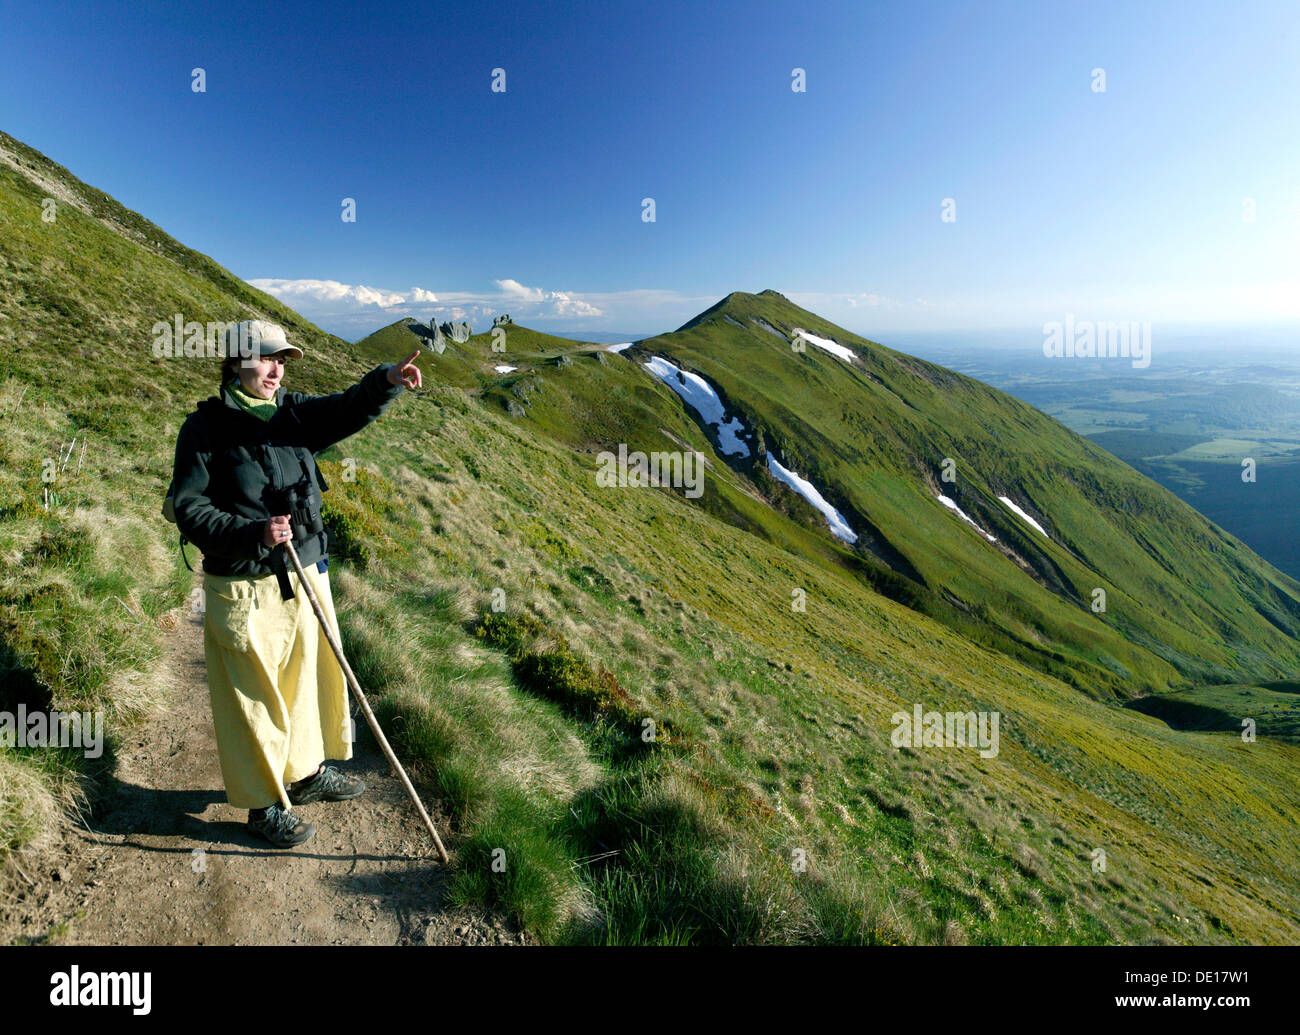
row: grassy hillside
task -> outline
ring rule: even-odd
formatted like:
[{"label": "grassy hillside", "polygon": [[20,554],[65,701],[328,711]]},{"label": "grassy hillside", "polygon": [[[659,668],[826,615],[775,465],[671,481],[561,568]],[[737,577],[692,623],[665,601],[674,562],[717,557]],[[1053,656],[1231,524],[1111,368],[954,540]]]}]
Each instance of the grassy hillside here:
[{"label": "grassy hillside", "polygon": [[[604,782],[576,800],[596,803],[597,817],[578,812],[575,853],[600,863],[587,888],[606,917],[598,936],[616,940],[773,938],[1014,941],[1205,940],[1243,936],[1232,909],[1206,911],[1206,904],[1247,873],[1281,893],[1287,864],[1270,859],[1290,830],[1292,747],[1269,740],[1247,745],[1232,736],[1180,734],[1135,712],[1106,706],[970,642],[873,591],[839,562],[801,558],[668,491],[594,490],[593,456],[555,441],[569,379],[597,378],[613,412],[642,389],[660,390],[631,364],[600,363],[575,344],[572,365],[520,373],[543,381],[527,417],[511,417],[487,394],[477,403],[438,389],[428,397],[438,416],[401,413],[412,439],[406,471],[433,520],[445,595],[480,587],[467,627],[478,629],[495,587],[511,605],[583,648],[649,714],[670,727],[669,743],[643,755],[611,719],[587,718],[585,739],[606,768]],[[934,707],[998,708],[1015,743],[990,762],[962,753],[896,752],[889,747],[890,714],[918,699]],[[683,847],[710,831],[700,868],[731,858],[789,913],[751,928],[740,903],[715,901],[729,881],[704,880]],[[1228,828],[1240,808],[1273,831],[1250,849],[1236,843]],[[672,812],[644,812],[663,772],[682,780]],[[662,431],[692,442],[665,388]],[[797,847],[807,851],[825,885],[786,869]],[[547,697],[524,653],[513,670],[524,688]],[[395,687],[419,679],[419,658],[389,677]],[[379,622],[387,597],[375,590],[364,626]],[[1106,850],[1110,876],[1090,873],[1094,848]],[[807,592],[808,612],[791,610],[790,590]],[[1290,920],[1263,938],[1289,941]],[[1187,868],[1168,862],[1187,850],[1197,844]],[[1257,902],[1250,923],[1273,924]],[[1123,882],[1113,876],[1117,851],[1123,860]],[[689,823],[675,813],[694,800]]]},{"label": "grassy hillside", "polygon": [[[720,518],[806,554],[836,559],[879,590],[1092,695],[1119,698],[1253,675],[1272,679],[1295,671],[1300,643],[1300,587],[1169,493],[1043,414],[984,384],[856,337],[793,305],[775,292],[732,295],[675,333],[645,340],[620,356],[570,342],[571,371],[556,362],[564,343],[511,327],[506,358],[490,350],[491,335],[481,335],[431,364],[441,380],[475,390],[506,412],[527,412],[532,426],[573,448],[613,450],[620,441],[644,449],[702,448],[710,455],[715,475],[701,504]],[[762,458],[724,460],[711,451],[709,433],[667,388],[638,369],[649,355],[663,355],[706,377],[766,448],[817,485],[862,536],[854,548],[832,539],[820,514],[769,475]],[[789,347],[797,327],[854,348],[851,364],[810,345],[801,353]],[[395,348],[414,337],[398,323],[357,346]],[[998,541],[990,543],[935,500],[941,491]],[[1032,529],[998,499],[1004,495],[1035,516],[1048,534]],[[811,535],[774,526],[773,506],[795,517]],[[1093,610],[1096,589],[1105,590],[1105,611]],[[519,369],[498,375],[491,367],[500,361]],[[956,480],[942,478],[949,457]]]},{"label": "grassy hillside", "polygon": [[[1108,700],[1221,668],[1250,683],[1275,682],[1295,647],[1255,606],[1265,583],[1290,591],[1263,562],[1180,511],[1136,514],[1163,490],[1115,480],[1102,461],[1077,470],[1075,441],[975,381],[937,395],[938,369],[881,350],[867,370],[783,368],[755,342],[705,349],[706,319],[621,355],[511,327],[504,356],[482,335],[421,361],[428,383],[326,459],[336,600],[349,654],[404,759],[433,783],[452,817],[453,895],[511,911],[542,940],[632,943],[833,942],[1294,942],[1300,934],[1298,747],[1279,738],[1184,730]],[[376,361],[406,354],[411,332],[398,324],[352,347],[332,338],[178,245],[134,214],[112,211],[58,167],[0,137],[31,169],[21,175],[0,157],[0,272],[6,316],[0,362],[0,638],[6,699],[105,707],[114,744],[146,733],[159,624],[191,587],[159,508],[178,423],[215,382],[215,360],[155,359],[148,350],[150,325],[173,314],[230,321],[255,312],[285,324],[309,354],[286,375],[291,388],[338,391]],[[731,467],[674,393],[636,362],[653,350],[703,371],[768,442],[879,536],[876,555],[828,537],[823,519],[754,464]],[[74,758],[0,747],[0,836],[9,848],[32,844],[79,800],[94,808],[93,771]],[[699,501],[670,488],[598,488],[596,452],[621,442],[630,448],[701,449],[711,466]],[[1000,753],[892,747],[892,715],[920,703],[927,709],[999,712]],[[930,450],[959,458],[961,504],[1028,563],[1029,573],[943,510],[923,490]],[[1093,572],[1110,574],[1121,602],[1143,591],[1146,611],[1101,620],[1069,599]],[[1004,491],[1042,517],[1054,542],[1034,544],[982,499]],[[994,437],[1024,424],[1050,465],[999,454]],[[1101,507],[1091,536],[1084,506],[1123,488],[1132,523]],[[774,327],[789,304],[766,296],[730,296],[726,304],[755,304]],[[80,198],[43,224],[40,201],[54,187]],[[46,484],[40,474],[75,434],[77,455]],[[841,330],[796,313],[807,330],[840,340]],[[1139,533],[1164,563],[1138,556]],[[356,461],[359,478],[343,479],[341,460]]]},{"label": "grassy hillside", "polygon": [[[709,379],[785,464],[811,479],[854,525],[874,528],[889,548],[879,551],[897,572],[919,586],[919,607],[948,624],[1093,693],[1125,696],[1199,682],[1229,682],[1245,671],[1275,678],[1293,673],[1300,659],[1300,586],[1169,493],[1049,417],[987,385],[860,338],[801,309],[773,291],[755,295],[736,293],[674,333],[639,342],[626,356],[663,355]],[[853,349],[854,360],[847,362],[809,344],[802,353],[790,347],[796,327]],[[999,542],[990,543],[934,500],[941,491]],[[1005,495],[1036,518],[1048,535],[1037,533],[998,500]],[[1093,590],[1106,590],[1106,612],[1092,611]],[[944,459],[954,460],[955,481],[942,480]]]}]

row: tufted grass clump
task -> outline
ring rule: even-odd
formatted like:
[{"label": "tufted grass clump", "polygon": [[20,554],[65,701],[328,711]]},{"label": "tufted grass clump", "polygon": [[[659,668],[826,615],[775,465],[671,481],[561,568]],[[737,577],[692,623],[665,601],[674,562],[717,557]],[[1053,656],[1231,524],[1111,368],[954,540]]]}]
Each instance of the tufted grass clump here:
[{"label": "tufted grass clump", "polygon": [[525,612],[514,614],[488,611],[482,615],[474,631],[476,636],[507,654],[521,683],[540,696],[556,702],[569,713],[582,719],[612,718],[629,727],[636,726],[638,719],[633,700],[611,672],[599,663],[594,667],[576,652],[562,634],[550,634],[542,620]]}]

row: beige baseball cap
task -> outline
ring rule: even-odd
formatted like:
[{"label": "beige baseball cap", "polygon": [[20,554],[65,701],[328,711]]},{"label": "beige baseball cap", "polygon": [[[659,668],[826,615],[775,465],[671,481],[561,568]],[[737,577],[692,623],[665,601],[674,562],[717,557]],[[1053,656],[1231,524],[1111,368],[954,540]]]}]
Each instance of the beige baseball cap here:
[{"label": "beige baseball cap", "polygon": [[289,344],[284,329],[278,325],[264,320],[248,320],[228,327],[224,337],[224,353],[226,357],[249,359],[287,353],[298,359],[302,358],[304,354],[302,349]]}]

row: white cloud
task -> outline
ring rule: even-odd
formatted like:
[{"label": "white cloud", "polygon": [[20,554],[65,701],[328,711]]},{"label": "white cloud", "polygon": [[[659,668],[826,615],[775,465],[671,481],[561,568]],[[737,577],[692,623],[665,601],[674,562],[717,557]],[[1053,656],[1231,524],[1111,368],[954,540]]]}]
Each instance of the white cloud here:
[{"label": "white cloud", "polygon": [[802,307],[821,314],[823,310],[841,309],[846,305],[851,309],[864,307],[871,308],[895,308],[905,305],[897,298],[874,292],[861,291],[848,293],[831,293],[819,292],[789,293],[788,297]]},{"label": "white cloud", "polygon": [[671,330],[716,302],[726,292],[692,295],[665,289],[634,288],[603,293],[548,290],[523,284],[511,277],[494,281],[488,291],[432,290],[414,286],[408,290],[391,290],[365,285],[352,285],[332,280],[263,278],[246,281],[252,286],[269,293],[326,330],[353,341],[403,317],[427,321],[468,320],[477,332],[486,329],[494,315],[510,313],[518,323],[557,327],[565,333],[574,329],[563,322],[580,320],[593,330],[608,327],[618,332],[658,332]]},{"label": "white cloud", "polygon": [[541,288],[524,286],[514,279],[507,278],[493,281],[501,291],[501,303],[516,306],[544,306],[542,310],[528,310],[532,315],[547,317],[570,317],[589,318],[603,315],[602,310],[569,292],[563,291],[547,291]]},{"label": "white cloud", "polygon": [[594,317],[602,315],[601,310],[580,299],[574,298],[566,292],[554,292],[552,296],[555,301],[555,315],[562,316]]},{"label": "white cloud", "polygon": [[547,294],[539,288],[529,288],[512,279],[494,280],[497,286],[508,299],[534,303],[543,302]]},{"label": "white cloud", "polygon": [[[302,306],[305,315],[310,315],[309,309],[328,306],[330,315],[338,315],[363,311],[373,306],[384,309],[408,303],[408,294],[362,285],[350,285],[330,280],[261,278],[246,281],[252,286],[266,292],[296,308]],[[435,293],[413,286],[409,301],[426,303],[438,301]]]}]

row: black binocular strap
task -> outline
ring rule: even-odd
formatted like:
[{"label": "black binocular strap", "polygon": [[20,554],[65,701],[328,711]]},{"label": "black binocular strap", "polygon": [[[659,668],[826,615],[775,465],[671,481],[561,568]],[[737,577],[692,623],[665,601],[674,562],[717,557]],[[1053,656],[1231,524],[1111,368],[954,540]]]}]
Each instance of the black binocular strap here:
[{"label": "black binocular strap", "polygon": [[287,549],[282,549],[274,555],[272,562],[281,596],[284,601],[294,599],[294,592],[288,576]]}]

